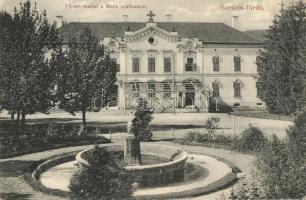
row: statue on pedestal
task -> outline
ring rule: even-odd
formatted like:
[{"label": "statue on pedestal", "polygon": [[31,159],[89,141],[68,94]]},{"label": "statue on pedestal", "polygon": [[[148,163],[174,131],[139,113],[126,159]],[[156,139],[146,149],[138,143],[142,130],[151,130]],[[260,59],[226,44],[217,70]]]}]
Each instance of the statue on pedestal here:
[{"label": "statue on pedestal", "polygon": [[[124,153],[124,158],[125,162],[129,165],[141,165],[142,161],[141,154],[140,141],[148,141],[152,137],[152,133],[149,130],[148,126],[152,119],[153,109],[149,108],[147,104],[147,101],[140,97],[137,100],[137,106],[133,112],[132,111],[132,116],[129,122],[128,123],[127,130],[128,134],[125,142]],[[146,140],[144,140],[144,137],[146,137]]]}]

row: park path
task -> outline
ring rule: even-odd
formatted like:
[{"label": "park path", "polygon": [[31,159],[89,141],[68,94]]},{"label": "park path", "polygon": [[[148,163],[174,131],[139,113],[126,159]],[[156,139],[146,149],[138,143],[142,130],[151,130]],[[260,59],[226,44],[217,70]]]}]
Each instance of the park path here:
[{"label": "park path", "polygon": [[[220,133],[229,135],[238,134],[240,133],[251,125],[258,127],[268,136],[275,134],[280,138],[286,137],[286,130],[289,126],[293,125],[293,122],[279,120],[269,119],[264,119],[241,116],[237,116],[231,115],[224,113],[177,113],[174,115],[171,113],[154,113],[152,122],[150,123],[153,125],[192,125],[203,126],[208,118],[213,116],[220,118]],[[106,124],[127,123],[130,118],[129,113],[124,113],[123,111],[113,110],[107,110],[109,111],[91,112],[87,112],[87,122],[89,123]],[[50,120],[60,122],[70,122],[81,123],[81,114],[77,113],[73,116],[65,112],[59,112],[53,113],[47,115],[39,113],[34,115],[28,115],[26,119],[33,120],[41,120],[45,121]],[[0,113],[0,117],[4,117],[9,118],[10,116],[5,113]]]},{"label": "park path", "polygon": [[[26,184],[21,174],[17,175],[4,176],[0,177],[0,199],[17,199],[48,200],[62,200],[65,198],[49,195],[47,195],[35,190],[30,186]],[[200,146],[190,146],[177,144],[172,142],[167,142],[161,141],[154,143],[163,145],[174,146],[183,149],[191,153],[210,155],[213,155],[230,161],[241,169],[243,173],[247,173],[251,170],[255,156],[250,155],[222,149],[204,147]],[[0,165],[9,162],[19,162],[36,161],[56,155],[76,151],[80,151],[91,147],[94,145],[87,145],[85,146],[80,146],[63,148],[25,155],[7,159],[0,159]],[[216,199],[220,199],[222,195],[228,196],[229,194],[230,188],[214,193],[199,197],[188,198],[184,198],[184,200]],[[117,134],[114,138],[115,143],[121,143],[123,138],[124,134]]]}]

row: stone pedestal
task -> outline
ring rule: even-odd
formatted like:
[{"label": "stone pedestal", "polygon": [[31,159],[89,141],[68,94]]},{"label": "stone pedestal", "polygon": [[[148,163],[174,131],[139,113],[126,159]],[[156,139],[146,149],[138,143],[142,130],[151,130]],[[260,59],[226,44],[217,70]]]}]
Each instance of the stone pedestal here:
[{"label": "stone pedestal", "polygon": [[139,139],[135,138],[135,136],[130,134],[128,134],[125,141],[124,148],[124,162],[128,165],[133,166],[137,165],[141,165],[141,152],[140,143]]}]

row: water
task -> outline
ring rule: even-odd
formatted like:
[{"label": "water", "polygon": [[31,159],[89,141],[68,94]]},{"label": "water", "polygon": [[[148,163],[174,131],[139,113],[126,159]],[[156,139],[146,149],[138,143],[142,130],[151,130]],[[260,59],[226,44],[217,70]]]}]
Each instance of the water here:
[{"label": "water", "polygon": [[71,162],[66,162],[62,164],[60,164],[49,169],[45,172],[40,175],[40,180],[43,185],[49,188],[55,189],[59,189],[65,191],[69,191],[68,187],[70,183],[70,180],[73,174],[78,170],[77,161],[69,161]]},{"label": "water", "polygon": [[[72,175],[78,170],[77,161],[69,161],[71,162],[66,162],[62,164],[52,167],[45,172],[40,175],[40,182],[45,186],[49,188],[62,190],[65,191],[69,191],[68,186],[69,186]],[[146,156],[142,156],[143,165],[159,164],[162,163],[167,162],[167,160],[156,157]]]}]

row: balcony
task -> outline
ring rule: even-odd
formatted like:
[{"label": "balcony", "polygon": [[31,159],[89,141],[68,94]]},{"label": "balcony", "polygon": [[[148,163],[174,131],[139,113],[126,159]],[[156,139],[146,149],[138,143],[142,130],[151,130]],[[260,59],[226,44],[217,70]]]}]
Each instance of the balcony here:
[{"label": "balcony", "polygon": [[197,70],[197,64],[195,63],[186,63],[185,66],[185,72],[196,72]]}]

